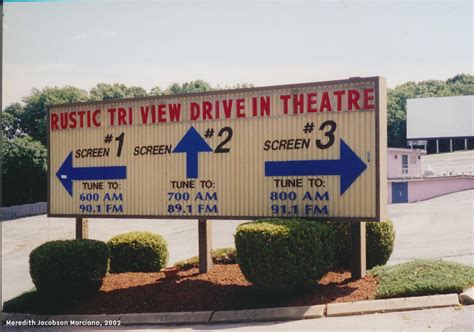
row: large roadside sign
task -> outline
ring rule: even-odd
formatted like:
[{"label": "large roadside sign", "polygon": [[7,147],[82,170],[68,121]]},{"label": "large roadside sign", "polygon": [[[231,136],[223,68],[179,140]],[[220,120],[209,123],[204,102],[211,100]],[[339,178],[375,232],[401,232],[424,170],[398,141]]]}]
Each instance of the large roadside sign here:
[{"label": "large roadside sign", "polygon": [[384,78],[376,77],[334,81],[167,96],[60,105],[52,106],[49,111],[49,145],[48,216],[91,217],[247,219],[261,217],[299,217],[323,220],[378,221],[385,218],[386,198],[386,91]]}]

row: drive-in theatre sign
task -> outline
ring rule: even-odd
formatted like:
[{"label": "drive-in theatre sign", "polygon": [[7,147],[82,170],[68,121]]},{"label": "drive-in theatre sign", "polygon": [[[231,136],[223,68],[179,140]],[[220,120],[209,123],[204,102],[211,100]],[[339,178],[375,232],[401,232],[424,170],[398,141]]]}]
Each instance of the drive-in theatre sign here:
[{"label": "drive-in theatre sign", "polygon": [[102,217],[205,218],[210,219],[268,217],[300,217],[327,220],[372,221],[384,219],[386,197],[386,93],[384,80],[378,77],[222,91],[170,96],[152,97],[52,106],[49,112],[49,216]]}]

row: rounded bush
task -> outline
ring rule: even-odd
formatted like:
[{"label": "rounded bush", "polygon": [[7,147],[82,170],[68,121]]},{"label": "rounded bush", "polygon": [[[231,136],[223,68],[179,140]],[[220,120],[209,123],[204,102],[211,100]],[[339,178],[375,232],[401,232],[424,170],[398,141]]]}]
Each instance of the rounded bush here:
[{"label": "rounded bush", "polygon": [[111,256],[110,263],[110,270],[113,273],[128,272],[154,272],[158,271],[166,266],[168,259],[168,251],[167,244],[163,237],[157,233],[147,232],[129,232],[114,237],[107,242],[110,249]]},{"label": "rounded bush", "polygon": [[279,293],[293,293],[311,286],[320,278],[331,269],[334,263],[334,231],[323,223],[294,219],[288,220],[272,219],[247,223],[239,225],[235,237],[235,242],[237,254],[237,261],[245,277],[257,287],[266,290]]},{"label": "rounded bush", "polygon": [[104,242],[93,240],[60,240],[47,242],[34,249],[30,254],[29,261],[31,278],[39,293],[49,296],[76,297],[93,293],[98,291],[102,284],[102,279],[106,275],[108,267],[109,251],[108,247]]},{"label": "rounded bush", "polygon": [[[375,266],[386,264],[393,250],[395,238],[395,233],[392,220],[388,220],[381,222],[366,222],[366,260],[367,268],[369,269]],[[341,268],[350,268],[351,264],[351,222],[334,222],[332,223],[328,223],[336,232],[336,265]]]}]

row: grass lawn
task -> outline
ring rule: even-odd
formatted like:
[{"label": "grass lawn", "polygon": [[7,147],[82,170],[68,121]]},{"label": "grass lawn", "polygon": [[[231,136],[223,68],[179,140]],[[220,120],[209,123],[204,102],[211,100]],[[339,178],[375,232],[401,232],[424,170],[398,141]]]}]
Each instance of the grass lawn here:
[{"label": "grass lawn", "polygon": [[429,295],[451,293],[459,293],[470,286],[474,285],[474,267],[458,263],[435,260],[417,260],[393,266],[378,266],[367,272],[378,279],[378,284],[376,294],[377,298],[388,298]]}]

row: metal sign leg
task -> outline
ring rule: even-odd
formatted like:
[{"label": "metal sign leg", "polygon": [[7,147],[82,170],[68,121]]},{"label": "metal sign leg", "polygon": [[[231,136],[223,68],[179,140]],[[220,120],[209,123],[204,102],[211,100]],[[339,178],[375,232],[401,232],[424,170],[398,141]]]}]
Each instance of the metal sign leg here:
[{"label": "metal sign leg", "polygon": [[212,250],[212,223],[205,219],[198,219],[199,253],[199,273],[206,273],[210,271],[213,265],[211,252]]},{"label": "metal sign leg", "polygon": [[89,237],[88,219],[86,218],[76,218],[76,229],[75,236],[76,234],[76,239],[88,239]]},{"label": "metal sign leg", "polygon": [[360,279],[366,275],[366,222],[352,222],[351,227],[352,242],[351,273],[352,279]]}]

